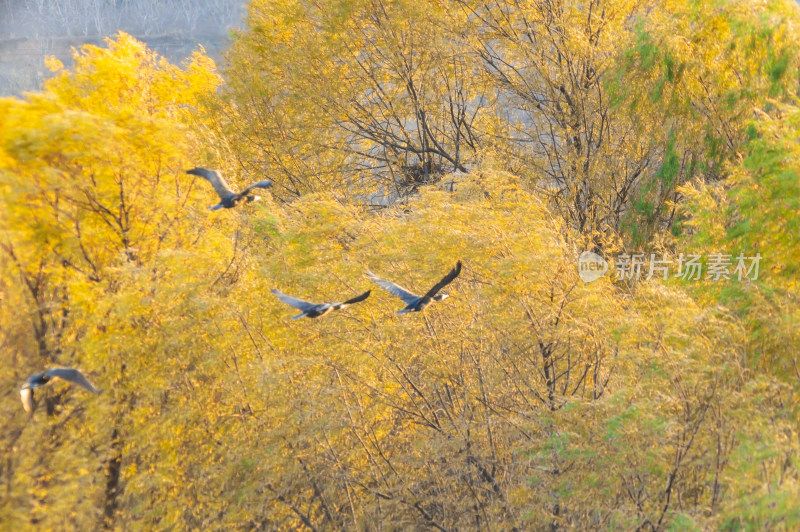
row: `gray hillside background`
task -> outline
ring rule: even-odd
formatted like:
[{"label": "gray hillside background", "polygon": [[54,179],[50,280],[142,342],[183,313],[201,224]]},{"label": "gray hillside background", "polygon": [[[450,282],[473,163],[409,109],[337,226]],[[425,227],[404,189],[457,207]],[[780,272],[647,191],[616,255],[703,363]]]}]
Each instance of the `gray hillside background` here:
[{"label": "gray hillside background", "polygon": [[44,57],[54,55],[67,66],[71,66],[71,48],[87,44],[102,45],[104,37],[113,35],[120,30],[129,33],[175,63],[179,63],[201,44],[210,56],[219,62],[222,50],[230,43],[230,30],[243,27],[246,0],[0,0],[0,96],[20,96],[25,91],[36,90],[49,72],[44,66]]}]

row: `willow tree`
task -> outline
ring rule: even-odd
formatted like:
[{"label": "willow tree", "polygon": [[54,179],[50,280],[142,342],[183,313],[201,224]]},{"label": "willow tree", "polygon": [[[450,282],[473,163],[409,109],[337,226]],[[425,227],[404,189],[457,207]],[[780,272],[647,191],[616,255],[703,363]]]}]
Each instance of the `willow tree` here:
[{"label": "willow tree", "polygon": [[[676,187],[696,177],[723,178],[721,162],[737,157],[752,108],[763,108],[768,97],[792,98],[797,44],[792,32],[793,6],[781,1],[756,4],[723,1],[702,3],[669,2],[656,5],[615,0],[549,2],[521,1],[486,3],[463,0],[458,3],[469,16],[471,31],[465,33],[465,44],[476,53],[491,86],[499,92],[497,112],[505,117],[503,142],[495,145],[507,155],[510,170],[526,175],[550,197],[555,210],[584,234],[621,233],[630,245],[643,246],[657,232],[673,226],[679,215],[673,204],[681,198]],[[604,244],[593,236],[595,246]]]},{"label": "willow tree", "polygon": [[647,170],[626,190],[627,208],[613,213],[613,222],[629,235],[634,245],[644,245],[653,234],[668,228],[679,234],[680,209],[675,206],[684,198],[678,189],[683,183],[701,180],[716,181],[727,177],[727,164],[740,161],[746,151],[747,131],[751,120],[774,107],[770,100],[792,102],[796,97],[798,39],[793,27],[797,15],[795,3],[778,0],[762,3],[742,3],[722,0],[700,4],[679,2],[664,3],[631,23],[628,42],[605,74],[606,100],[615,112],[622,115],[641,139],[651,139],[649,144],[641,144],[649,155]]},{"label": "willow tree", "polygon": [[[217,478],[186,475],[185,482],[210,511],[225,499],[231,520],[262,528],[356,529],[378,522],[387,527],[452,529],[472,527],[531,528],[710,528],[762,518],[771,506],[780,510],[771,523],[791,530],[796,520],[796,440],[791,438],[794,420],[785,405],[791,387],[769,376],[752,380],[746,370],[747,331],[737,316],[714,304],[695,301],[682,285],[654,281],[627,288],[606,278],[586,285],[578,277],[574,260],[580,249],[564,243],[564,227],[519,177],[488,168],[455,178],[455,186],[424,187],[419,196],[376,215],[327,193],[309,194],[266,217],[255,215],[254,226],[265,224],[264,245],[251,249],[258,272],[240,277],[216,321],[220,334],[203,339],[209,352],[227,361],[228,370],[218,373],[211,362],[194,372],[195,378],[227,393],[216,400],[199,399],[208,410],[209,430],[229,435],[224,450],[209,443],[208,458],[224,453],[227,465],[214,466]],[[275,298],[263,298],[271,287],[312,300],[334,299],[369,288],[368,269],[413,290],[422,290],[459,260],[465,264],[461,276],[446,289],[451,297],[419,314],[396,315],[400,301],[376,287],[367,301],[318,320],[291,321],[292,310]],[[179,461],[185,467],[198,461],[187,444]],[[751,452],[760,456],[759,468],[752,465]],[[207,430],[192,427],[184,435]],[[169,501],[166,488],[157,497]]]},{"label": "willow tree", "polygon": [[750,283],[738,283],[738,275],[733,275],[700,296],[723,303],[742,315],[750,331],[748,361],[752,370],[780,376],[792,383],[800,374],[800,361],[796,352],[800,331],[800,304],[795,296],[798,286],[798,263],[800,251],[800,204],[797,199],[800,188],[800,155],[795,142],[798,129],[798,106],[776,104],[771,111],[774,116],[760,115],[760,120],[750,122],[749,133],[752,138],[743,145],[743,161],[725,167],[730,177],[724,181],[684,186],[680,191],[688,197],[684,207],[686,218],[686,234],[680,241],[701,252],[729,254],[734,264],[738,256],[760,257],[758,268],[749,277],[756,277]]},{"label": "willow tree", "polygon": [[494,129],[490,111],[496,96],[483,85],[452,24],[449,12],[453,7],[446,3],[364,1],[311,3],[292,1],[250,3],[247,30],[238,37],[230,53],[229,86],[219,120],[245,167],[269,169],[292,195],[335,187],[343,193],[367,195],[379,192],[392,197],[403,196],[421,184],[435,181],[453,170],[463,171],[474,162],[484,137]]},{"label": "willow tree", "polygon": [[[415,44],[393,58],[410,60],[414,91],[454,78],[426,76],[439,52],[415,48],[422,37],[403,15],[420,9],[403,3],[329,3],[329,11],[290,1],[253,6],[250,29],[272,48],[258,50],[258,38],[244,36],[232,68],[245,68],[224,100],[211,95],[219,80],[200,53],[183,68],[172,67],[123,34],[106,49],[85,48],[73,72],[62,72],[40,92],[22,101],[2,100],[0,155],[3,217],[2,342],[0,385],[10,391],[28,374],[52,363],[81,366],[106,393],[96,398],[54,383],[40,395],[45,406],[27,421],[15,398],[0,405],[10,422],[0,438],[3,449],[0,519],[3,528],[236,529],[544,529],[732,529],[748,527],[794,530],[800,525],[796,385],[785,372],[753,372],[751,327],[738,308],[719,304],[708,281],[691,288],[675,280],[614,283],[610,276],[584,284],[576,269],[581,227],[529,184],[537,176],[508,173],[500,142],[464,156],[462,167],[399,204],[375,213],[363,206],[361,182],[350,173],[364,143],[398,169],[390,149],[347,129],[357,122],[369,77],[346,77],[359,62],[385,74],[394,104],[416,117],[413,100],[388,69],[387,42]],[[762,228],[789,232],[797,175],[782,160],[795,152],[793,127],[772,123],[753,126],[752,158],[742,168],[730,166],[734,197],[715,189],[681,189],[690,197],[699,247],[732,239],[744,249],[754,244]],[[421,292],[458,261],[465,266],[446,299],[417,314],[397,315],[399,300],[375,286],[368,300],[317,320],[291,320],[292,310],[268,292],[274,288],[311,301],[337,300],[370,287],[367,270]],[[284,202],[266,201],[231,211],[208,213],[209,190],[182,172],[191,165],[233,160],[254,171],[271,164]],[[778,233],[767,240],[785,264],[786,276],[770,277],[782,308],[792,308],[794,238]],[[429,133],[443,146],[455,147],[457,123],[430,107],[449,101],[424,92]],[[365,22],[372,59],[339,53],[357,49],[355,21]],[[494,117],[479,111],[473,124],[487,136],[503,134]],[[475,19],[477,15],[433,10],[433,20]],[[393,134],[417,123],[378,122]],[[242,169],[221,166],[234,181]],[[259,64],[257,52],[276,56]],[[458,28],[444,25],[442,37]]]},{"label": "willow tree", "polygon": [[101,401],[83,401],[79,394],[55,387],[38,395],[44,406],[35,414],[39,421],[27,424],[18,404],[4,402],[8,430],[2,431],[4,519],[11,525],[43,523],[53,527],[90,528],[113,524],[120,487],[120,463],[133,431],[126,418],[147,380],[136,371],[147,360],[133,355],[143,344],[119,334],[122,330],[142,334],[149,325],[138,313],[155,293],[151,282],[165,275],[166,268],[157,266],[160,257],[216,238],[194,208],[198,200],[193,181],[183,174],[192,154],[192,107],[220,83],[211,60],[198,52],[181,68],[172,65],[122,32],[104,48],[88,46],[75,54],[75,70],[64,71],[55,59],[49,65],[57,72],[40,93],[0,101],[0,186],[3,215],[0,228],[3,278],[2,328],[5,341],[2,383],[12,390],[29,375],[55,365],[80,366],[106,391]]}]

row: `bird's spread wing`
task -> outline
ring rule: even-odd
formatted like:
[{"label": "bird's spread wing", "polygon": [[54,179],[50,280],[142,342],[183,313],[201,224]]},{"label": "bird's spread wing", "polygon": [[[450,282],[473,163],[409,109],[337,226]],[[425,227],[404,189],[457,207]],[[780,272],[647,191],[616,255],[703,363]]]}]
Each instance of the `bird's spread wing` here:
[{"label": "bird's spread wing", "polygon": [[240,194],[245,195],[251,190],[255,188],[262,188],[264,189],[272,187],[272,182],[269,180],[262,180],[258,182],[250,185],[243,190]]},{"label": "bird's spread wing", "polygon": [[378,277],[371,272],[366,273],[370,279],[379,286],[401,299],[407,304],[415,303],[420,297],[412,293],[396,284]]},{"label": "bird's spread wing", "polygon": [[437,294],[440,290],[457,278],[460,273],[462,264],[459,260],[454,268],[446,275],[433,287],[426,293],[424,297],[431,298]]},{"label": "bird's spread wing", "polygon": [[349,305],[360,302],[368,298],[371,292],[369,290],[364,293],[342,303],[344,305]]},{"label": "bird's spread wing", "polygon": [[80,386],[95,394],[101,393],[101,390],[96,389],[79,370],[70,368],[53,368],[46,371],[45,374],[50,377],[56,377]]},{"label": "bird's spread wing", "polygon": [[197,167],[186,172],[188,174],[195,175],[203,178],[210,182],[218,195],[223,200],[235,194],[219,172],[215,170],[211,170],[204,168]]},{"label": "bird's spread wing", "polygon": [[283,302],[304,312],[314,309],[317,305],[313,303],[292,297],[281,292],[276,289],[270,291]]}]

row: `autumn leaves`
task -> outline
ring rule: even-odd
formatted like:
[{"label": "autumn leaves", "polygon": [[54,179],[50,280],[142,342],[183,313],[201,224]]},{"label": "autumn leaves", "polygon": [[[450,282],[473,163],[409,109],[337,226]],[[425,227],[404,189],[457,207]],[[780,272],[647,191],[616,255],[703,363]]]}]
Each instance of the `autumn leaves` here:
[{"label": "autumn leaves", "polygon": [[[457,265],[443,278],[422,296],[418,296],[391,282],[380,278],[369,272],[368,277],[379,286],[401,299],[407,305],[398,314],[421,311],[432,302],[448,298],[447,294],[438,293],[460,274],[462,264],[459,260]],[[221,208],[232,208],[244,202],[251,202],[260,198],[248,194],[253,188],[269,188],[273,184],[268,180],[262,180],[247,187],[241,192],[237,193],[233,192],[219,171],[197,167],[185,172],[189,174],[196,175],[210,182],[221,200],[219,204],[212,206],[209,210],[217,210]],[[293,316],[293,320],[301,317],[316,318],[328,313],[365,300],[370,295],[369,291],[346,301],[338,303],[321,303],[317,304],[293,297],[274,289],[272,293],[285,303],[302,311],[299,315]]]}]

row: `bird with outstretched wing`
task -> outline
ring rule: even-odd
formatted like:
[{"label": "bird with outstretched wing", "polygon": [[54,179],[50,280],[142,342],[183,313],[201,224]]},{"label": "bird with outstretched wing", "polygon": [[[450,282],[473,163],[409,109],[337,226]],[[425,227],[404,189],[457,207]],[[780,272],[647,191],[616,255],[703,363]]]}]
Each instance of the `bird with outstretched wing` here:
[{"label": "bird with outstretched wing", "polygon": [[328,313],[362,301],[369,297],[370,291],[364,293],[346,301],[339,303],[324,303],[316,304],[290,296],[281,292],[276,289],[270,291],[283,302],[301,311],[301,313],[291,318],[298,319],[302,317],[315,318],[322,316]]},{"label": "bird with outstretched wing", "polygon": [[209,181],[220,198],[221,202],[209,208],[211,210],[217,210],[221,208],[232,208],[243,202],[251,202],[260,199],[260,196],[249,195],[250,191],[256,188],[270,188],[273,184],[268,180],[262,180],[250,185],[238,193],[234,192],[219,172],[220,171],[197,167],[185,172],[188,174],[195,175]]},{"label": "bird with outstretched wing", "polygon": [[30,376],[19,390],[23,407],[25,411],[32,415],[36,407],[34,395],[34,389],[43,386],[49,382],[54,378],[58,378],[82,387],[91,392],[97,394],[102,393],[102,390],[95,388],[79,370],[71,368],[62,368],[52,368],[40,373]]},{"label": "bird with outstretched wing", "polygon": [[367,273],[368,278],[373,282],[390,293],[401,299],[407,306],[396,313],[400,314],[421,311],[433,301],[440,301],[450,296],[439,292],[459,276],[462,265],[461,261],[458,261],[455,267],[449,272],[427,292],[422,297],[414,294],[399,285],[387,280],[381,278],[371,272]]}]

